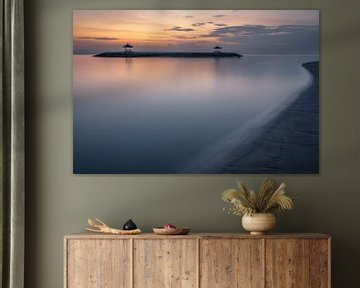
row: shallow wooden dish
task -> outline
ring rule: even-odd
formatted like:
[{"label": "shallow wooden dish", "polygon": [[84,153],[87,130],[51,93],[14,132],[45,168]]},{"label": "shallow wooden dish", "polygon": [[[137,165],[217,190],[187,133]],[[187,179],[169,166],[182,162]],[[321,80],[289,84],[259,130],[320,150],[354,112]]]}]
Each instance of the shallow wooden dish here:
[{"label": "shallow wooden dish", "polygon": [[185,227],[169,228],[158,227],[154,227],[153,230],[154,233],[158,235],[185,235],[189,233],[190,229],[189,227]]}]

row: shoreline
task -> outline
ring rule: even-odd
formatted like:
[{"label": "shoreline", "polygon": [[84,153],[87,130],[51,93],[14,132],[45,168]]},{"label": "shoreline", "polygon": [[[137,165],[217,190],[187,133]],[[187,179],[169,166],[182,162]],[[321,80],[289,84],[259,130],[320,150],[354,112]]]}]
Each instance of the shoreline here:
[{"label": "shoreline", "polygon": [[238,53],[228,52],[103,52],[92,56],[95,57],[122,58],[140,58],[161,57],[184,58],[240,58],[244,56]]},{"label": "shoreline", "polygon": [[226,161],[215,173],[234,174],[306,174],[319,173],[319,61],[302,64],[302,67],[308,71],[312,76],[312,82],[297,98],[290,106],[265,125],[257,137],[244,146],[238,147],[233,150],[230,155],[230,160]]}]

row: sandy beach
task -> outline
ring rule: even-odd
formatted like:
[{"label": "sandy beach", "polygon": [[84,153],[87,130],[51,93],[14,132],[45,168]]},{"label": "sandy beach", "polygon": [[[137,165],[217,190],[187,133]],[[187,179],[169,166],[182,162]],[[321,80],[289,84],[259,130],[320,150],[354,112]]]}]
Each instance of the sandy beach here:
[{"label": "sandy beach", "polygon": [[309,71],[313,77],[311,85],[304,90],[293,103],[265,126],[259,135],[244,147],[243,145],[237,149],[235,148],[227,162],[219,169],[218,173],[239,173],[253,174],[284,173],[288,174],[299,173],[319,173],[319,76],[319,62],[303,63],[303,67]]}]

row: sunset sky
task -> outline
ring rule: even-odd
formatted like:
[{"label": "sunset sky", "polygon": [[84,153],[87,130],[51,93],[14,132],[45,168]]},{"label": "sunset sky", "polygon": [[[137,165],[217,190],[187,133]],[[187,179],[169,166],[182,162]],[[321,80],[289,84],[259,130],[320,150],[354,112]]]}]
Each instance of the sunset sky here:
[{"label": "sunset sky", "polygon": [[211,51],[213,46],[221,45],[224,51],[248,54],[318,54],[319,44],[319,10],[192,10],[134,10],[130,11],[122,10],[73,10],[73,44],[74,54],[95,53],[110,51],[122,51],[124,44],[129,43],[134,46],[134,51]]}]

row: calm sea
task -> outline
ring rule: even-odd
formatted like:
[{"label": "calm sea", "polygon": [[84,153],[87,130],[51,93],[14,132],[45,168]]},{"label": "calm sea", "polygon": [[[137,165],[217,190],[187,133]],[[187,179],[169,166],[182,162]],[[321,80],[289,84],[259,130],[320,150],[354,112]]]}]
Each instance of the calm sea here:
[{"label": "calm sea", "polygon": [[318,60],[318,56],[248,55],[241,59],[233,58],[224,59],[160,58],[98,58],[87,55],[74,55],[73,60],[73,92],[74,104],[73,127],[73,173],[104,173],[212,173],[212,167],[203,166],[207,159],[217,159],[225,155],[228,143],[240,143],[253,132],[260,128],[294,99],[309,82],[310,76],[300,65],[305,62]]}]

